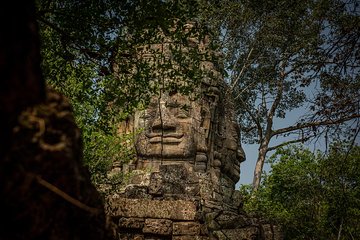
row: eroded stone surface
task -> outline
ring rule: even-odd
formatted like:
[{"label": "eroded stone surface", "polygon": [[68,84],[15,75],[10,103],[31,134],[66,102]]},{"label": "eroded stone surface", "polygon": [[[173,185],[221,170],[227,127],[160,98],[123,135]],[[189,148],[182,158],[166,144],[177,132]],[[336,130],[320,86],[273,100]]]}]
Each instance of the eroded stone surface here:
[{"label": "eroded stone surface", "polygon": [[266,224],[262,224],[261,227],[262,234],[266,240],[279,239],[283,239],[283,235],[281,230],[280,227],[272,224],[270,224],[264,223]]},{"label": "eroded stone surface", "polygon": [[195,220],[197,211],[196,207],[194,203],[190,201],[179,200],[169,201],[163,200],[135,199],[117,198],[119,199],[114,198],[108,200],[106,208],[108,214],[112,216],[128,217],[145,218],[159,218],[179,220]]},{"label": "eroded stone surface", "polygon": [[175,222],[173,225],[173,235],[191,235],[189,236],[195,235],[199,235],[200,233],[200,224],[197,222]]},{"label": "eroded stone surface", "polygon": [[172,233],[172,222],[171,220],[163,219],[146,219],[145,221],[145,225],[142,232],[147,233],[161,235],[171,235]]},{"label": "eroded stone surface", "polygon": [[138,229],[142,229],[144,226],[144,222],[145,222],[144,218],[131,218],[121,217],[119,220],[118,226],[121,228]]},{"label": "eroded stone surface", "polygon": [[214,232],[214,234],[218,240],[256,240],[261,239],[259,229],[256,227],[247,227],[249,228],[233,229],[224,229]]},{"label": "eroded stone surface", "polygon": [[[218,240],[223,239],[255,239],[268,240],[269,228],[261,223],[256,219],[250,218],[243,212],[240,192],[235,190],[235,184],[239,181],[240,171],[240,163],[246,159],[239,142],[239,129],[234,117],[233,105],[228,87],[221,77],[220,71],[213,62],[204,61],[201,66],[205,72],[212,72],[213,78],[205,74],[200,85],[193,95],[186,96],[175,90],[167,91],[162,89],[160,94],[152,98],[148,107],[142,111],[138,111],[119,127],[119,132],[125,133],[138,132],[142,129],[139,134],[134,135],[137,154],[137,159],[123,168],[125,172],[129,169],[136,169],[130,182],[116,198],[110,198],[107,210],[109,214],[113,216],[133,218],[145,218],[145,226],[136,233],[144,233],[144,239],[175,239],[179,240],[198,239]],[[165,49],[169,49],[169,43],[165,43],[147,47],[157,49],[161,46]],[[202,44],[202,48],[206,49],[206,45]],[[270,231],[275,237],[272,227]],[[277,240],[282,238],[273,238]]]},{"label": "eroded stone surface", "polygon": [[210,238],[206,236],[174,236],[173,235],[172,240],[210,240]]}]

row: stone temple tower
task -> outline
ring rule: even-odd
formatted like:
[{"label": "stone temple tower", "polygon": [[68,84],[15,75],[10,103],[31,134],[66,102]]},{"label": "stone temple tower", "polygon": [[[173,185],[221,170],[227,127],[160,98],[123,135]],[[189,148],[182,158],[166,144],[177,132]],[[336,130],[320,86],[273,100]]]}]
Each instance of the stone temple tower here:
[{"label": "stone temple tower", "polygon": [[[216,63],[205,60],[200,64],[205,73],[194,95],[184,95],[174,89],[170,91],[162,89],[160,94],[151,98],[150,103],[146,109],[137,112],[120,127],[121,132],[137,132],[135,144],[138,159],[123,168],[133,170],[129,183],[121,192],[108,197],[106,210],[116,228],[117,239],[172,239],[176,240],[199,239],[229,239],[233,240],[248,239],[282,239],[276,227],[247,216],[242,209],[241,197],[234,185],[239,181],[240,171],[240,163],[246,159],[239,143],[239,129],[235,120],[233,105],[228,88],[221,75]],[[206,48],[208,40],[199,41],[189,37],[201,51],[211,51]],[[161,49],[168,49],[172,42],[151,45],[152,50]],[[164,81],[173,81],[173,79],[166,77]]]}]

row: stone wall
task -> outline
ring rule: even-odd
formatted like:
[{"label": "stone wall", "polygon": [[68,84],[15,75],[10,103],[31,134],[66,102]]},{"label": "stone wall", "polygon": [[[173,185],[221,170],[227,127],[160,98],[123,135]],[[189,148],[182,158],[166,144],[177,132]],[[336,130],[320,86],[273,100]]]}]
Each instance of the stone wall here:
[{"label": "stone wall", "polygon": [[215,190],[211,174],[196,173],[190,164],[177,164],[175,165],[161,165],[158,172],[143,172],[139,171],[132,177],[132,182],[125,187],[122,192],[108,197],[106,210],[116,228],[117,239],[147,239],[171,239],[175,240],[200,239],[237,240],[260,239],[268,240],[281,239],[281,235],[277,227],[269,224],[262,224],[259,220],[246,216],[241,207],[241,199],[238,191],[233,191],[230,197],[224,188]]}]

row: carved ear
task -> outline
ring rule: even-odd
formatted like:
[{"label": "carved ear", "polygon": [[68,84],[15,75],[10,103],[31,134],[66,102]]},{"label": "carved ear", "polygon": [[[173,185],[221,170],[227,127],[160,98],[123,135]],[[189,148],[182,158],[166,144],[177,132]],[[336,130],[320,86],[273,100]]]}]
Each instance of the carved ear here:
[{"label": "carved ear", "polygon": [[220,93],[219,88],[215,87],[209,87],[207,90],[207,92],[205,94],[207,98],[208,98],[210,102],[215,103],[217,103],[218,102]]},{"label": "carved ear", "polygon": [[237,151],[237,157],[240,163],[245,161],[246,160],[246,156],[244,151],[242,147],[240,145],[239,148]]}]

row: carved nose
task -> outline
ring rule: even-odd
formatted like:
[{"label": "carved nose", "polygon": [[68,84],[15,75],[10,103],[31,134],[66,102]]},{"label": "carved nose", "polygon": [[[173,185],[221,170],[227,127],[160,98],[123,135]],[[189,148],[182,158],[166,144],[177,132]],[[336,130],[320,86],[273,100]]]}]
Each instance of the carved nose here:
[{"label": "carved nose", "polygon": [[171,116],[171,115],[166,107],[162,106],[161,108],[161,112],[157,114],[157,116],[154,122],[153,121],[152,129],[154,132],[159,131],[165,131],[169,132],[176,131],[177,123],[173,116]]},{"label": "carved nose", "polygon": [[176,131],[176,124],[172,123],[174,122],[169,121],[165,121],[163,120],[162,122],[160,118],[158,118],[154,123],[152,127],[153,131],[160,130],[172,131]]}]

